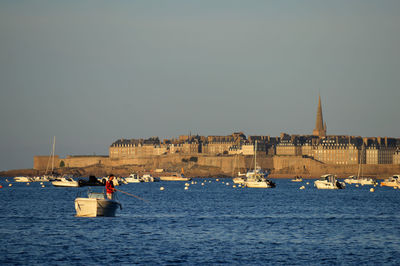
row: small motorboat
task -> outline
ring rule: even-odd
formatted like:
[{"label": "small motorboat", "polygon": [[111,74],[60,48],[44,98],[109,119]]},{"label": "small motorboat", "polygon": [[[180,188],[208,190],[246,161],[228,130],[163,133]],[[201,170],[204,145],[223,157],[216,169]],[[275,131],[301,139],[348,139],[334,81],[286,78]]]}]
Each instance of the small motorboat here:
[{"label": "small motorboat", "polygon": [[238,176],[240,177],[236,177],[232,179],[233,183],[238,184],[244,184],[245,182],[245,178]]},{"label": "small motorboat", "polygon": [[386,179],[382,181],[380,185],[382,186],[393,187],[400,187],[400,175],[393,175],[393,176]]},{"label": "small motorboat", "polygon": [[139,176],[138,174],[134,173],[133,173],[129,175],[130,176],[124,179],[129,183],[137,183],[144,182]]},{"label": "small motorboat", "polygon": [[189,181],[192,179],[188,177],[185,177],[183,174],[173,173],[172,174],[163,176],[161,176],[158,178],[162,181]]},{"label": "small motorboat", "polygon": [[352,175],[352,176],[347,177],[349,178],[344,179],[344,182],[348,184],[359,184],[360,182],[359,178],[356,176]]},{"label": "small motorboat", "polygon": [[303,180],[301,176],[295,176],[294,179],[290,180],[293,182],[302,182]]},{"label": "small motorboat", "polygon": [[345,183],[337,181],[336,176],[331,174],[328,174],[321,176],[322,177],[318,180],[314,181],[314,184],[317,189],[344,189],[345,187]]},{"label": "small motorboat", "polygon": [[24,176],[16,176],[18,177],[14,177],[14,181],[17,182],[32,182],[34,181],[32,177]]},{"label": "small motorboat", "polygon": [[66,176],[64,176],[56,180],[51,182],[53,186],[58,187],[79,187],[79,182],[70,177]]},{"label": "small motorboat", "polygon": [[252,177],[246,179],[244,182],[245,187],[254,188],[275,188],[276,186],[276,184],[270,180],[269,180],[265,177],[261,175],[257,175],[257,174]]},{"label": "small motorboat", "polygon": [[114,217],[118,208],[122,209],[122,205],[115,199],[107,199],[105,192],[96,192],[88,191],[87,197],[82,197],[78,196],[75,200],[75,204],[76,214],[77,217],[94,217],[101,216],[110,217]]},{"label": "small motorboat", "polygon": [[140,178],[144,181],[142,182],[155,182],[159,181],[159,180],[155,178],[150,174],[145,174]]}]

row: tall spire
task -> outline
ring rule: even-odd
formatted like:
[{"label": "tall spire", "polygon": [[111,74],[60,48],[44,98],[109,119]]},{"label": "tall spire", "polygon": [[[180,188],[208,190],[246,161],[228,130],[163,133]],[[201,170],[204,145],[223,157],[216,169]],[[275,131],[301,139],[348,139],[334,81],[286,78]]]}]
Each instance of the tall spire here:
[{"label": "tall spire", "polygon": [[325,137],[326,135],[326,122],[324,125],[323,119],[321,102],[321,98],[319,94],[319,99],[317,113],[315,129],[313,130],[313,134],[314,136]]}]

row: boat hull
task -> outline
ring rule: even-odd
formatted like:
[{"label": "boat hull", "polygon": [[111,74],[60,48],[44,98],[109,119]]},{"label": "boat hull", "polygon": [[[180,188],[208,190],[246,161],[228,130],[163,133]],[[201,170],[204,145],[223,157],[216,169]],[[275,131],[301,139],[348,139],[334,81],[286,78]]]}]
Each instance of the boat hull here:
[{"label": "boat hull", "polygon": [[32,178],[28,177],[20,176],[21,177],[16,177],[14,178],[14,182],[32,182]]},{"label": "boat hull", "polygon": [[396,181],[382,181],[381,184],[381,186],[394,187],[400,187],[400,184]]},{"label": "boat hull", "polygon": [[233,182],[236,184],[244,184],[245,183],[245,179],[240,177],[235,177],[237,178],[233,178]]},{"label": "boat hull", "polygon": [[345,187],[341,184],[333,183],[324,181],[320,181],[318,180],[314,182],[314,183],[317,189],[342,189]]},{"label": "boat hull", "polygon": [[245,186],[249,188],[274,188],[276,184],[268,180],[246,180],[244,183]]},{"label": "boat hull", "polygon": [[184,177],[170,176],[163,176],[158,178],[162,181],[189,181],[192,179],[188,177]]},{"label": "boat hull", "polygon": [[105,199],[85,198],[76,198],[75,201],[76,217],[95,217],[100,216],[111,217],[115,217],[116,211],[120,205],[117,201]]},{"label": "boat hull", "polygon": [[125,180],[129,183],[139,183],[143,182],[143,181],[139,179],[129,178],[125,178]]},{"label": "boat hull", "polygon": [[53,186],[58,187],[79,187],[79,182],[76,181],[72,182],[55,181],[53,181],[51,182]]}]

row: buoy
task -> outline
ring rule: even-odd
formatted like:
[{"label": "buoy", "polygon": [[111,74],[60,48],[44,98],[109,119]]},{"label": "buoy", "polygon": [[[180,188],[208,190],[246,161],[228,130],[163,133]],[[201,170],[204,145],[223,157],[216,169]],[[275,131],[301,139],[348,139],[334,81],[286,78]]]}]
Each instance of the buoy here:
[{"label": "buoy", "polygon": [[219,182],[219,179],[216,179],[217,182]]},{"label": "buoy", "polygon": [[309,182],[305,183],[308,185],[309,185]]},{"label": "buoy", "polygon": [[44,186],[46,185],[42,185],[42,188],[46,187]]},{"label": "buoy", "polygon": [[43,182],[40,182],[41,185],[43,185]]},{"label": "buoy", "polygon": [[358,183],[357,185],[356,183],[356,187],[359,187]]},{"label": "buoy", "polygon": [[194,181],[192,181],[191,184],[194,184]]},{"label": "buoy", "polygon": [[202,186],[204,186],[204,183],[201,183]]},{"label": "buoy", "polygon": [[188,190],[188,187],[186,185],[185,190]]},{"label": "buoy", "polygon": [[374,188],[370,188],[370,192],[374,192],[376,190]]},{"label": "buoy", "polygon": [[226,184],[227,185],[229,185],[228,181]]},{"label": "buoy", "polygon": [[236,188],[236,185],[233,185],[233,188]]},{"label": "buoy", "polygon": [[185,186],[189,186],[190,184],[189,183],[185,183]]},{"label": "buoy", "polygon": [[7,178],[6,181],[7,182],[9,182]]},{"label": "buoy", "polygon": [[1,188],[4,186],[0,185],[0,189]]},{"label": "buoy", "polygon": [[306,188],[304,187],[306,186],[301,186],[300,188],[301,190]]},{"label": "buoy", "polygon": [[160,187],[160,190],[163,191],[164,189],[164,187]]},{"label": "buoy", "polygon": [[13,186],[11,185],[13,184],[9,184],[9,187]]},{"label": "buoy", "polygon": [[29,181],[27,184],[26,182],[26,185],[30,185]]}]

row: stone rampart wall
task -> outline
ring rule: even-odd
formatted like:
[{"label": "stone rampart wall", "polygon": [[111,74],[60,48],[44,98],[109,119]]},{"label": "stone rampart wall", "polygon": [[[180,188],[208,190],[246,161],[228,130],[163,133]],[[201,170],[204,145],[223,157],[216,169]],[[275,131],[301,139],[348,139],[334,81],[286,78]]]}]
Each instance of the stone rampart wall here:
[{"label": "stone rampart wall", "polygon": [[[46,169],[48,166],[51,170],[52,162],[51,156],[34,156],[34,165],[33,169],[38,170],[46,170]],[[59,167],[60,161],[59,156],[57,155],[55,156],[54,157],[54,167],[57,168]]]}]

